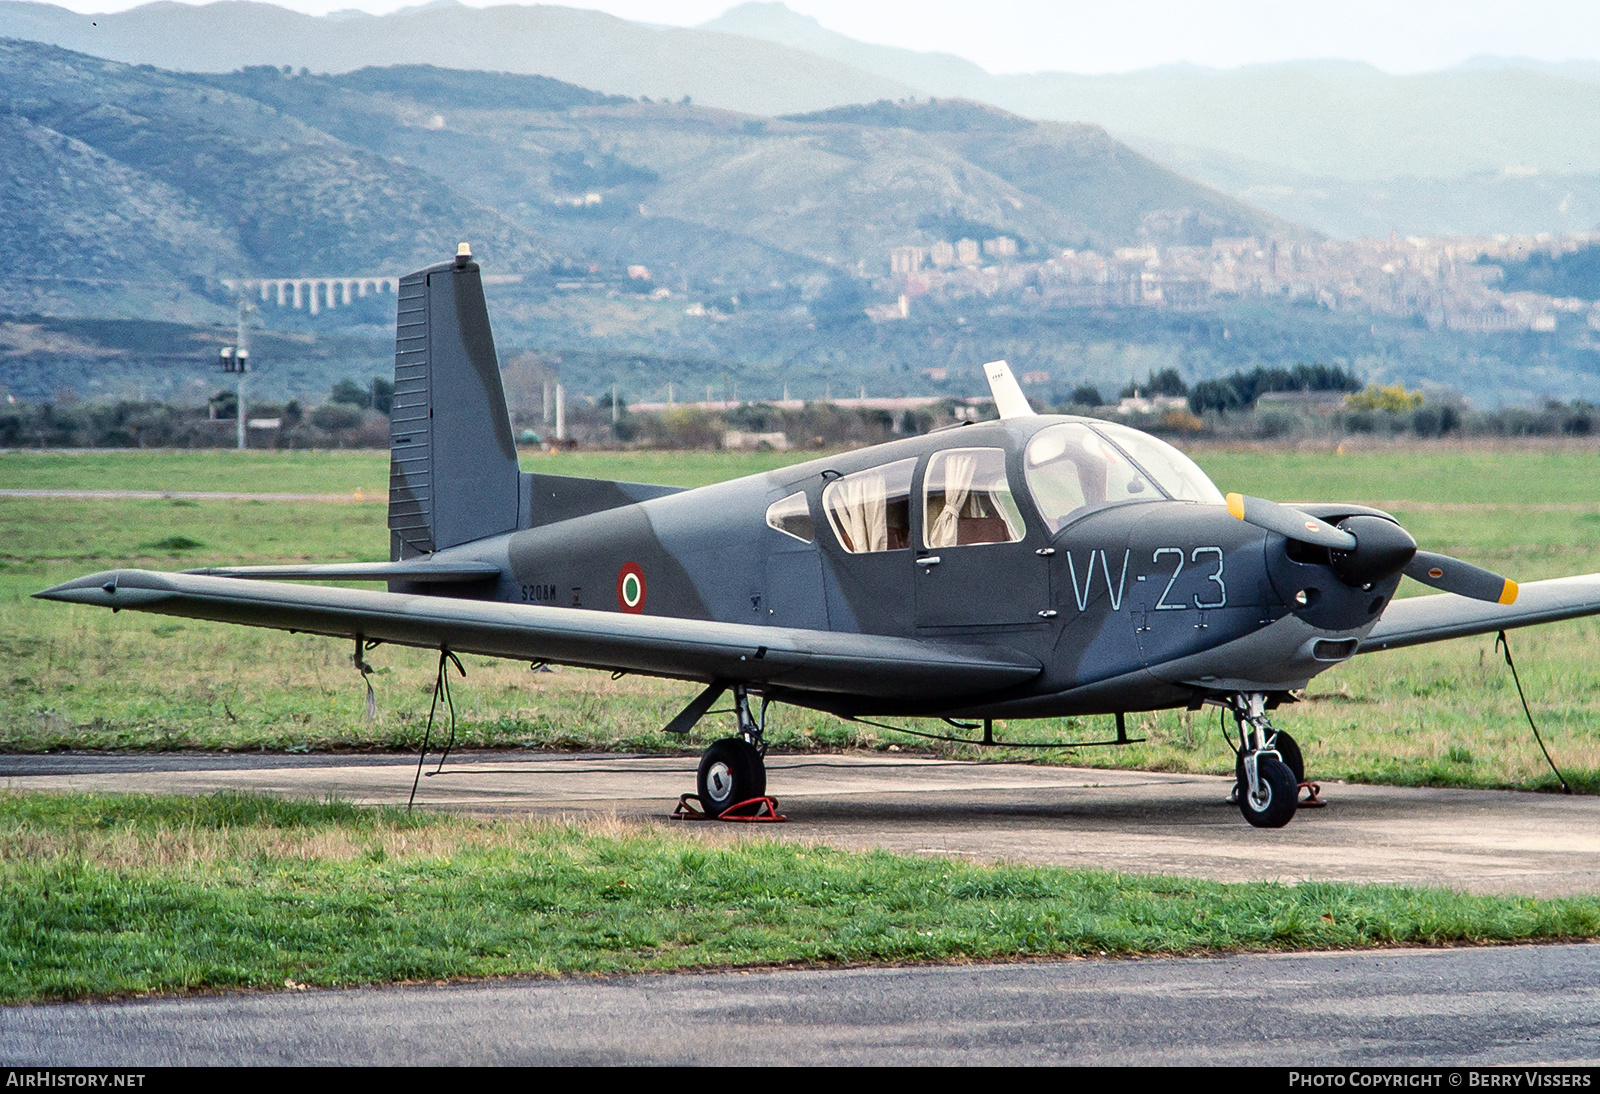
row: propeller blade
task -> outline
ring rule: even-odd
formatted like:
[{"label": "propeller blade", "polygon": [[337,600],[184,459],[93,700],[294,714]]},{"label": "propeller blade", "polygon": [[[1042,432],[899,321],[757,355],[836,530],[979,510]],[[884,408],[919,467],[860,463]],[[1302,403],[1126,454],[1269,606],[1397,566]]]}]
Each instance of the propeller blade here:
[{"label": "propeller blade", "polygon": [[1403,570],[1406,575],[1422,583],[1441,590],[1478,600],[1507,605],[1514,603],[1518,594],[1518,583],[1492,572],[1448,556],[1419,550]]},{"label": "propeller blade", "polygon": [[1227,508],[1231,515],[1245,522],[1291,539],[1335,550],[1348,551],[1356,548],[1356,537],[1295,508],[1259,498],[1233,493],[1226,495]]}]

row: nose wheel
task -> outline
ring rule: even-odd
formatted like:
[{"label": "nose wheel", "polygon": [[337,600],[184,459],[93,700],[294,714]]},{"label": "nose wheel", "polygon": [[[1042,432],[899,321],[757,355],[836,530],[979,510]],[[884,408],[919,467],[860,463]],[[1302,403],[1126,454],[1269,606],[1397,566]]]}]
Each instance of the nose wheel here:
[{"label": "nose wheel", "polygon": [[[1286,730],[1275,730],[1273,735],[1269,737],[1269,745],[1279,753],[1280,758],[1294,776],[1298,785],[1306,782],[1304,760],[1301,750],[1296,740]],[[1243,752],[1241,751],[1236,762],[1236,777],[1240,786],[1244,785],[1245,779],[1243,763]]]},{"label": "nose wheel", "polygon": [[1287,825],[1297,811],[1300,785],[1304,778],[1304,760],[1298,745],[1291,736],[1274,728],[1266,716],[1265,708],[1266,696],[1260,693],[1244,693],[1231,696],[1231,707],[1239,732],[1239,747],[1237,751],[1235,795],[1242,814],[1250,825],[1260,828],[1278,828]]}]

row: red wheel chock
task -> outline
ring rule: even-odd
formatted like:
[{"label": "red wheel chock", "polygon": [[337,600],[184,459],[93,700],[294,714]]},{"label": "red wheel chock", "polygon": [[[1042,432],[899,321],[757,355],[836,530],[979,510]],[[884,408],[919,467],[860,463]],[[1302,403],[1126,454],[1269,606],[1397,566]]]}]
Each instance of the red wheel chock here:
[{"label": "red wheel chock", "polygon": [[730,806],[719,815],[713,816],[705,809],[703,800],[696,793],[683,793],[670,819],[693,821],[718,820],[728,822],[761,823],[785,822],[787,817],[778,813],[776,799],[769,796],[761,796],[745,800]]}]

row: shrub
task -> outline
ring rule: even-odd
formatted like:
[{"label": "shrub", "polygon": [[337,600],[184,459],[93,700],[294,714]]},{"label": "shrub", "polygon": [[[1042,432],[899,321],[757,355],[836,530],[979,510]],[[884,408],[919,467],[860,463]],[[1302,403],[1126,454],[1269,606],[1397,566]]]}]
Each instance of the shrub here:
[{"label": "shrub", "polygon": [[310,417],[313,425],[321,430],[332,431],[349,429],[361,424],[362,414],[360,408],[347,403],[331,402],[315,408]]}]

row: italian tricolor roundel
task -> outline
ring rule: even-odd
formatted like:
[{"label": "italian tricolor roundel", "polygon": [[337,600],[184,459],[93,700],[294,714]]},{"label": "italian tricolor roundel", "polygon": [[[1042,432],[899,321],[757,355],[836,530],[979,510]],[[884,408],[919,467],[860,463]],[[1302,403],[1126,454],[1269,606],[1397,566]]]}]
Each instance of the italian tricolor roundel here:
[{"label": "italian tricolor roundel", "polygon": [[644,572],[640,566],[633,562],[627,562],[620,569],[617,581],[617,598],[620,609],[630,613],[639,613],[643,611],[646,594],[646,584]]}]

